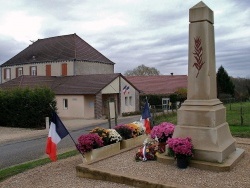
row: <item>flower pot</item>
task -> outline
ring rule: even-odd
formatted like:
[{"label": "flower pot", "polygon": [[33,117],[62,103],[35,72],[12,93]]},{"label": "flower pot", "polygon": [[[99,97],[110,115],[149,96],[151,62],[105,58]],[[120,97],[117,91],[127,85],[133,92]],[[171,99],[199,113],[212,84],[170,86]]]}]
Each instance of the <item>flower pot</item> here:
[{"label": "flower pot", "polygon": [[120,147],[121,149],[130,148],[141,145],[143,145],[144,140],[149,137],[145,134],[143,135],[137,136],[137,137],[125,140],[123,140],[120,142],[121,146]]},{"label": "flower pot", "polygon": [[118,142],[119,143],[115,143],[110,145],[104,146],[100,148],[94,149],[91,151],[84,154],[83,162],[88,162],[98,159],[106,157],[111,156],[120,152],[120,143]]},{"label": "flower pot", "polygon": [[189,160],[188,157],[177,157],[177,167],[181,169],[183,169],[187,168],[189,164]]}]

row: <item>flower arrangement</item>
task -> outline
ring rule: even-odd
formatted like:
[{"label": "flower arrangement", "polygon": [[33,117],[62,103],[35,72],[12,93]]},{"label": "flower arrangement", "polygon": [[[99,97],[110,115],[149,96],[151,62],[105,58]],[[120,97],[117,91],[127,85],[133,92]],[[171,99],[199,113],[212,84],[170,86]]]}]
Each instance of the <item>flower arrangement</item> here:
[{"label": "flower arrangement", "polygon": [[92,133],[96,133],[100,136],[103,141],[104,146],[111,144],[109,142],[109,131],[107,129],[99,127],[97,127],[95,128],[89,132]]},{"label": "flower arrangement", "polygon": [[99,135],[98,134],[90,133],[88,134],[82,135],[78,138],[78,142],[77,147],[80,152],[83,153],[83,154],[88,152],[92,150],[93,149],[99,148],[103,146],[103,141]]},{"label": "flower arrangement", "polygon": [[124,140],[128,139],[133,138],[133,129],[125,124],[121,124],[114,127],[114,128],[121,136]]},{"label": "flower arrangement", "polygon": [[107,129],[109,133],[109,142],[110,144],[115,143],[122,141],[122,138],[120,134],[114,129]]},{"label": "flower arrangement", "polygon": [[159,142],[165,142],[169,139],[167,138],[171,138],[173,134],[175,127],[175,125],[171,123],[167,122],[164,122],[160,123],[160,124],[153,127],[150,134],[151,138],[157,140]]},{"label": "flower arrangement", "polygon": [[140,148],[138,150],[135,156],[135,160],[138,161],[155,160],[157,159],[156,155],[158,148],[158,143],[157,145],[156,141],[149,141],[148,143],[147,139],[145,142],[144,140],[144,146],[143,146]]},{"label": "flower arrangement", "polygon": [[178,158],[188,157],[190,159],[194,154],[194,150],[191,138],[189,137],[185,138],[169,138],[167,142],[168,146],[168,154],[173,157]]}]

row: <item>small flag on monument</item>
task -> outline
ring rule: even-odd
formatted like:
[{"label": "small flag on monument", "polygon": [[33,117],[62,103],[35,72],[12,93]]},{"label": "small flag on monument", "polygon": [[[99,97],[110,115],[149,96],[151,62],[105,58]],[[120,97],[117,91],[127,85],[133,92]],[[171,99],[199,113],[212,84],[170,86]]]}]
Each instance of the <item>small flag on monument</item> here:
[{"label": "small flag on monument", "polygon": [[48,137],[47,139],[46,152],[49,156],[52,161],[56,161],[57,159],[57,155],[56,153],[57,149],[57,145],[61,140],[62,139],[68,135],[69,133],[68,131],[58,116],[54,111],[53,113],[52,120],[50,126]]},{"label": "small flag on monument", "polygon": [[151,117],[149,106],[147,99],[146,100],[143,110],[142,114],[142,118],[144,121],[144,125],[146,129],[146,134],[150,134],[151,130],[150,126],[150,122],[149,118]]}]

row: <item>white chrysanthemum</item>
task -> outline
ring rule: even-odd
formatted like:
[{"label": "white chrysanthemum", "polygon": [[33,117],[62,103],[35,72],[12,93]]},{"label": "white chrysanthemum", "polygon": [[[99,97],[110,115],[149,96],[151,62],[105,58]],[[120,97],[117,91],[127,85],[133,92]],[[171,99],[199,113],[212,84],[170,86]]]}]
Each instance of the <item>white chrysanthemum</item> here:
[{"label": "white chrysanthemum", "polygon": [[114,129],[108,129],[109,133],[109,136],[110,142],[120,142],[122,139],[121,135]]}]

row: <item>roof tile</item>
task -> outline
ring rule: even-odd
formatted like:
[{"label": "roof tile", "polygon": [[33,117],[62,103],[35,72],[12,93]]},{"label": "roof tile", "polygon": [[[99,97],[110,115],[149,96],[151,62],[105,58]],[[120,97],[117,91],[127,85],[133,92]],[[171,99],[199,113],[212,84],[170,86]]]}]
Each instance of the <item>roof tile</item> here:
[{"label": "roof tile", "polygon": [[9,89],[17,87],[29,87],[33,88],[37,86],[45,86],[50,88],[58,95],[66,95],[95,94],[102,90],[105,87],[115,79],[119,76],[121,76],[121,74],[117,73],[115,74],[103,74],[83,75],[69,76],[61,77],[57,77],[53,76],[49,77],[43,76],[21,76],[12,80],[9,81],[2,84],[0,84],[0,88],[5,89]]},{"label": "roof tile", "polygon": [[176,89],[183,88],[187,88],[187,76],[185,75],[161,75],[157,76],[126,76],[125,78],[129,81],[144,94],[168,94],[173,93],[178,90]]}]

